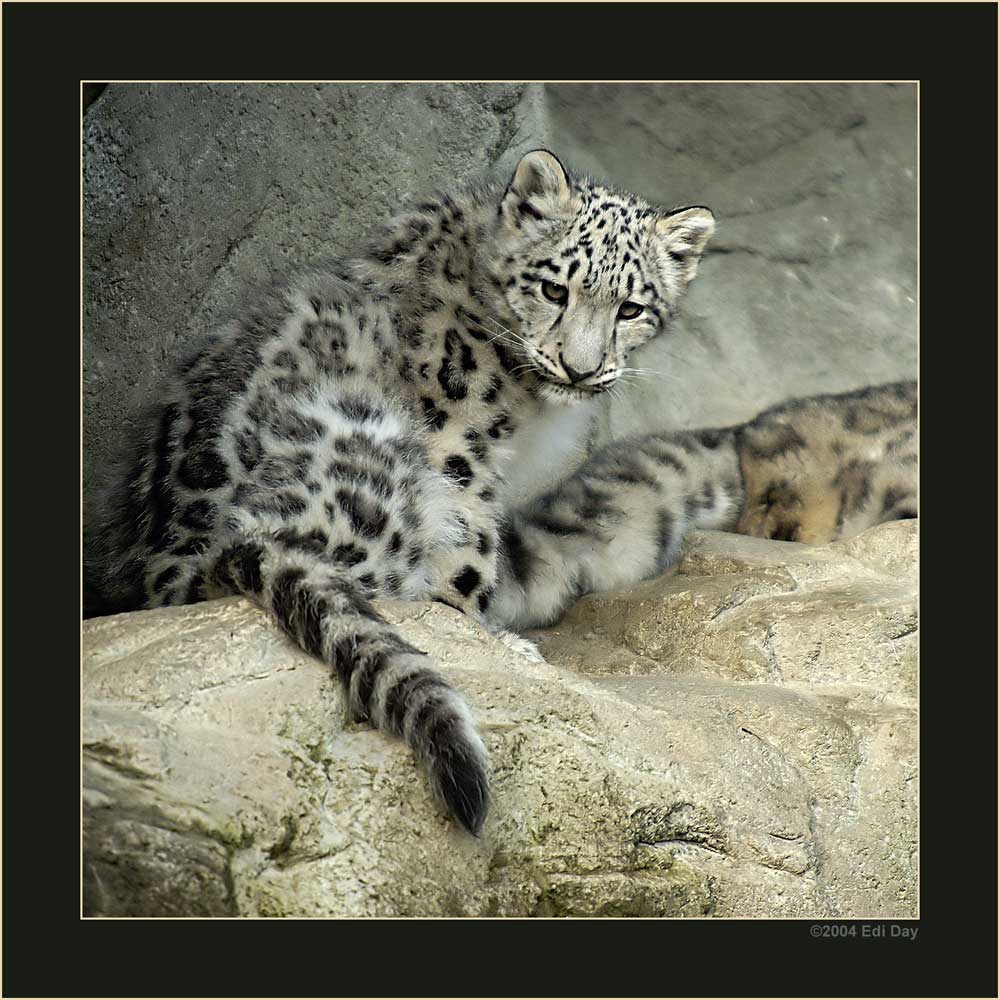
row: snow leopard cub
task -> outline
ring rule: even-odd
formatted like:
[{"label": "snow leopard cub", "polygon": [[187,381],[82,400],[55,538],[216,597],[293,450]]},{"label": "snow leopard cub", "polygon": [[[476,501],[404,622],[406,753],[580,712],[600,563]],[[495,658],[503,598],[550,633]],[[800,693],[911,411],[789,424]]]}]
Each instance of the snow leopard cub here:
[{"label": "snow leopard cub", "polygon": [[665,212],[635,197],[569,174],[553,154],[538,149],[522,157],[507,188],[482,187],[432,198],[400,214],[364,254],[346,262],[308,270],[266,294],[186,360],[164,392],[116,485],[88,506],[85,534],[87,593],[100,592],[102,613],[193,602],[227,594],[246,594],[271,611],[287,633],[340,677],[353,715],[406,740],[427,770],[434,790],[463,828],[478,833],[488,805],[487,754],[467,707],[420,652],[378,615],[371,598],[437,599],[459,609],[494,631],[553,621],[578,594],[650,576],[668,566],[689,523],[715,528],[732,523],[741,507],[737,452],[687,434],[646,446],[649,463],[623,450],[600,455],[555,493],[527,498],[517,484],[524,467],[552,463],[557,443],[579,440],[579,414],[623,377],[629,352],[666,327],[713,231],[713,215],[703,206]]},{"label": "snow leopard cub", "polygon": [[[509,484],[533,445],[547,462],[544,422],[611,389],[623,374],[628,352],[664,328],[714,228],[712,214],[703,207],[664,213],[635,197],[569,175],[553,154],[539,149],[523,157],[506,189],[483,187],[432,198],[399,215],[365,253],[351,261],[305,272],[266,295],[189,357],[162,395],[119,482],[87,512],[87,592],[100,592],[102,612],[194,602],[226,594],[247,594],[269,609],[290,637],[331,666],[344,685],[353,714],[405,739],[427,769],[434,790],[461,825],[475,834],[483,824],[488,802],[487,755],[467,708],[422,654],[380,617],[370,602],[374,596],[445,601],[494,630],[550,619],[558,610],[525,575],[533,554],[510,514],[518,499]],[[661,520],[629,572],[619,565],[613,583],[666,566],[686,517],[681,509],[674,529]],[[631,472],[608,469],[608,491],[581,488],[586,512],[599,519]],[[576,565],[567,557],[573,595],[602,583],[597,565]],[[732,503],[722,489],[695,505],[709,523],[728,513]],[[541,512],[533,521],[553,539],[577,542],[576,530]],[[739,470],[729,456],[719,461],[717,480],[735,487]]]}]

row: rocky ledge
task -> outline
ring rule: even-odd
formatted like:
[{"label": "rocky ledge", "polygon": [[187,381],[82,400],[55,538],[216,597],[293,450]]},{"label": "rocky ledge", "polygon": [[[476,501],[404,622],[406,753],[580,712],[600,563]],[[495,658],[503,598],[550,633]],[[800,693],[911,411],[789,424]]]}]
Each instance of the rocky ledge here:
[{"label": "rocky ledge", "polygon": [[343,698],[327,670],[296,648],[256,606],[239,598],[91,620],[83,625],[84,833],[84,910],[88,915],[545,916],[915,916],[917,881],[917,523],[887,523],[849,541],[816,547],[716,533],[696,534],[675,570],[629,590],[586,597],[555,627],[534,634],[549,663],[529,663],[444,605],[380,604],[411,642],[437,656],[441,670],[467,696],[490,750],[494,769],[492,811],[480,839],[463,834],[439,811],[405,746],[345,718]]}]

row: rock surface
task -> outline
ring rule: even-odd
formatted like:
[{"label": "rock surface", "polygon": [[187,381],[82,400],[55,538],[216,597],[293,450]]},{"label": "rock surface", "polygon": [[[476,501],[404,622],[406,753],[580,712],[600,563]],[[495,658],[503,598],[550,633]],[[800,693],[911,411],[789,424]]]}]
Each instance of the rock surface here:
[{"label": "rock surface", "polygon": [[916,87],[912,84],[463,84],[111,84],[88,110],[84,125],[84,365],[85,487],[89,491],[137,405],[155,397],[157,381],[182,348],[218,322],[273,268],[353,250],[364,235],[411,197],[486,174],[506,181],[517,158],[531,147],[550,146],[568,163],[668,206],[696,203],[714,208],[718,231],[673,332],[634,355],[633,365],[659,371],[601,412],[601,438],[654,429],[718,425],[741,421],[785,398],[916,376]]},{"label": "rock surface", "polygon": [[846,542],[816,547],[712,533],[696,534],[675,571],[625,592],[585,597],[558,626],[535,634],[549,663],[529,663],[444,605],[382,604],[410,641],[438,657],[442,671],[464,692],[480,724],[494,766],[492,811],[479,840],[458,832],[436,806],[407,749],[368,727],[345,723],[343,698],[326,670],[287,640],[265,614],[241,598],[98,619],[84,623],[84,900],[90,915],[241,915],[914,916],[916,911],[917,765],[916,522],[893,522]]}]

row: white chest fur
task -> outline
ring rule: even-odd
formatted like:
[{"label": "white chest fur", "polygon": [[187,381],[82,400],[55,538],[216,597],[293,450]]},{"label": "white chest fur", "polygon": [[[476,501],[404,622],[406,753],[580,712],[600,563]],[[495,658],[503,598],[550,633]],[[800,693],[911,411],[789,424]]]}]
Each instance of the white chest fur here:
[{"label": "white chest fur", "polygon": [[501,494],[506,505],[522,503],[546,491],[579,466],[586,456],[587,441],[595,415],[594,405],[585,402],[570,406],[547,402],[541,404],[534,416],[521,420],[515,433],[504,445],[499,455],[499,470],[504,480]]}]

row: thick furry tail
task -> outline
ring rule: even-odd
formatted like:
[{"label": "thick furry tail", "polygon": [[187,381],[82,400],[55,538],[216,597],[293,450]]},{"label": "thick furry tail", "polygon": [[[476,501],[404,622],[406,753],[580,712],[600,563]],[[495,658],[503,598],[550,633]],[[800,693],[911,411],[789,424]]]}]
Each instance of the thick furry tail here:
[{"label": "thick furry tail", "polygon": [[382,730],[404,739],[427,770],[434,793],[461,825],[472,834],[479,834],[488,809],[487,753],[464,701],[432,667],[431,657],[406,642],[376,611],[351,576],[309,554],[268,542],[248,541],[226,548],[213,568],[213,580],[225,590],[250,596],[272,612],[286,633],[307,651],[331,666],[344,686],[354,718],[368,720]]}]

